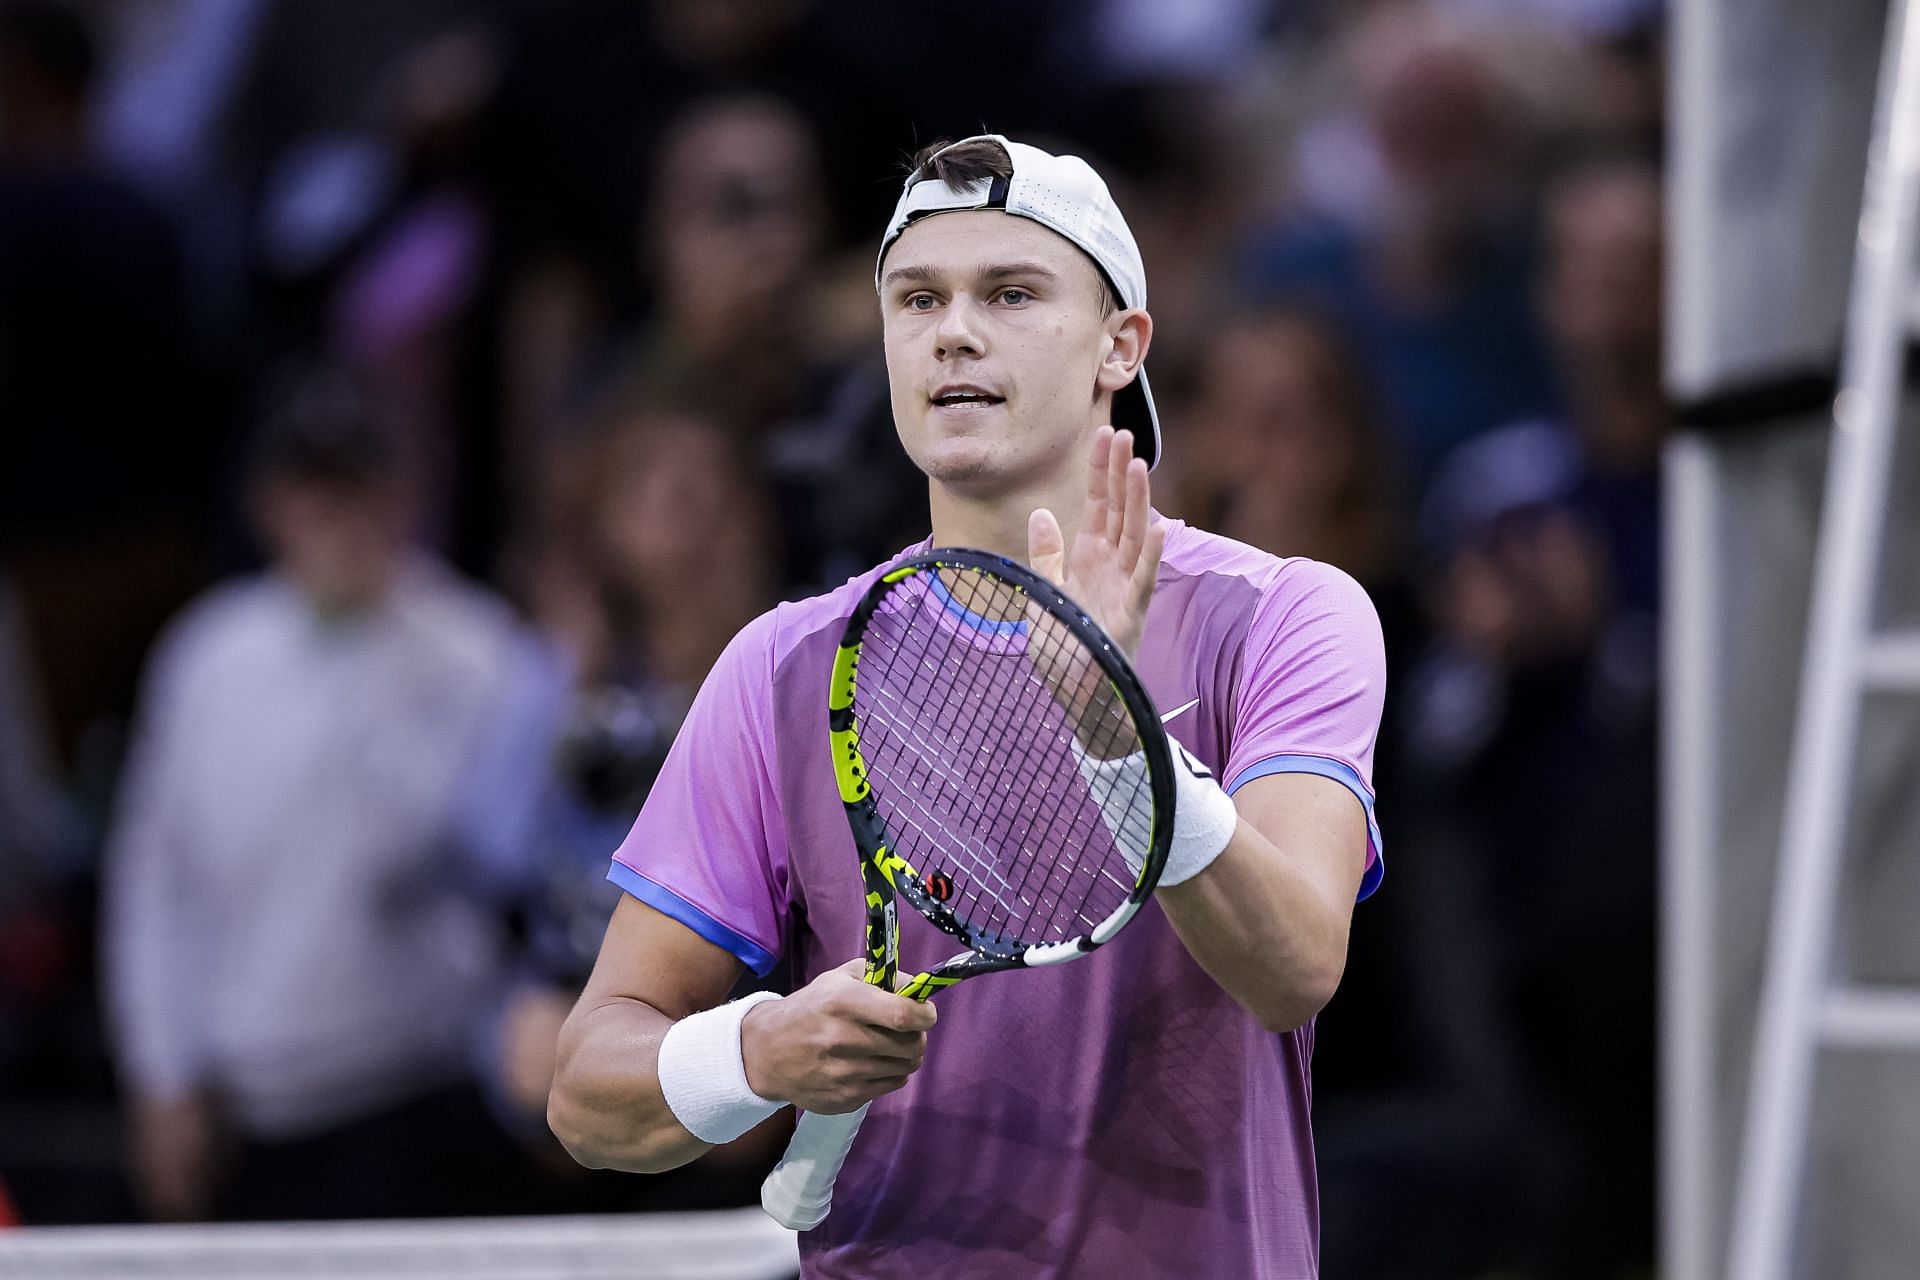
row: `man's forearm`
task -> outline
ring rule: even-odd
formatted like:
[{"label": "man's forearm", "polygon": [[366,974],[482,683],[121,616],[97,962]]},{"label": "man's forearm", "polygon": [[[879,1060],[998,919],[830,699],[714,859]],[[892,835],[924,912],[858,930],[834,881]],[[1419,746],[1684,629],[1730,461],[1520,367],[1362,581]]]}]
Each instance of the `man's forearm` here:
[{"label": "man's forearm", "polygon": [[657,1075],[659,1044],[673,1022],[665,1014],[638,1000],[610,997],[589,1005],[583,1002],[569,1017],[560,1036],[557,1067],[548,1103],[548,1123],[567,1150],[584,1166],[659,1173],[690,1162],[712,1148],[688,1132],[667,1106]]},{"label": "man's forearm", "polygon": [[1344,971],[1352,900],[1337,901],[1322,879],[1289,857],[1243,818],[1226,850],[1204,872],[1180,884],[1159,890],[1155,896],[1189,953],[1232,996],[1270,1030],[1285,1031],[1302,1025],[1328,1003]]}]

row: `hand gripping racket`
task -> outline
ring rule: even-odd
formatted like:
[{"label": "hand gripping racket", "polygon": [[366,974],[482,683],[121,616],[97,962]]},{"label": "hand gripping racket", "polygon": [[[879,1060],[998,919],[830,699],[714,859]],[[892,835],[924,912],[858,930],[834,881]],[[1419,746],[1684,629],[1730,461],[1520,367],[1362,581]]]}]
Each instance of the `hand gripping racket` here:
[{"label": "hand gripping racket", "polygon": [[[891,567],[862,598],[846,624],[831,676],[829,724],[835,774],[858,852],[866,909],[866,981],[917,1000],[976,974],[1057,964],[1078,958],[1108,941],[1130,920],[1158,881],[1171,837],[1174,797],[1170,750],[1160,720],[1131,666],[1098,625],[1051,583],[1017,563],[984,552],[955,548],[909,556]],[[868,1107],[845,1114],[802,1113],[784,1157],[762,1185],[762,1204],[773,1219],[800,1231],[826,1219],[836,1179]],[[898,984],[899,897],[966,948],[937,967]]]}]

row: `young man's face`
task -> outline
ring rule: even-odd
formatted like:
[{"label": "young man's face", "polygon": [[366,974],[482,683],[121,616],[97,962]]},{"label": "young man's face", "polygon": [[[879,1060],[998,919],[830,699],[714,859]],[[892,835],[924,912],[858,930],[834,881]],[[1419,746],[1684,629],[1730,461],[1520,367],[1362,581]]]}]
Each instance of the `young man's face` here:
[{"label": "young man's face", "polygon": [[357,612],[377,605],[405,548],[405,509],[396,482],[341,483],[286,477],[270,477],[257,482],[253,497],[255,518],[273,561],[321,613]]},{"label": "young man's face", "polygon": [[1067,240],[1036,222],[997,211],[966,211],[926,217],[908,227],[891,248],[883,266],[881,290],[885,348],[895,425],[909,457],[934,481],[982,497],[1017,488],[1079,459],[1079,443],[1101,416],[1099,400],[1130,380],[1129,365],[1115,358],[1115,337],[1133,311],[1102,318],[1103,285],[1091,260]]}]

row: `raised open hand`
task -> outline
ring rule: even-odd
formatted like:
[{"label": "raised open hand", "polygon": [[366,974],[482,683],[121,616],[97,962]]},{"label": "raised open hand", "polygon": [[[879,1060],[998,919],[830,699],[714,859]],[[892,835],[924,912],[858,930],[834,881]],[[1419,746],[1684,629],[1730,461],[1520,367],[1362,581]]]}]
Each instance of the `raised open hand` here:
[{"label": "raised open hand", "polygon": [[1066,547],[1056,517],[1044,507],[1032,511],[1029,521],[1029,563],[1034,570],[1055,583],[1101,625],[1130,662],[1136,657],[1164,546],[1165,528],[1150,515],[1148,465],[1134,456],[1132,432],[1103,426],[1095,433],[1088,465],[1088,486],[1081,524],[1071,547]]}]

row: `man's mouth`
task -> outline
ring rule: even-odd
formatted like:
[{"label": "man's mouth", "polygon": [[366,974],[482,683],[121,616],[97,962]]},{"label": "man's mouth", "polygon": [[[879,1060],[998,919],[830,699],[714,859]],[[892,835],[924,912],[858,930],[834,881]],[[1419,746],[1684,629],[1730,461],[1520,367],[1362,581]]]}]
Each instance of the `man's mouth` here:
[{"label": "man's mouth", "polygon": [[996,396],[979,389],[968,388],[944,391],[933,396],[930,401],[937,407],[946,408],[985,407],[1004,403],[1004,397]]}]

